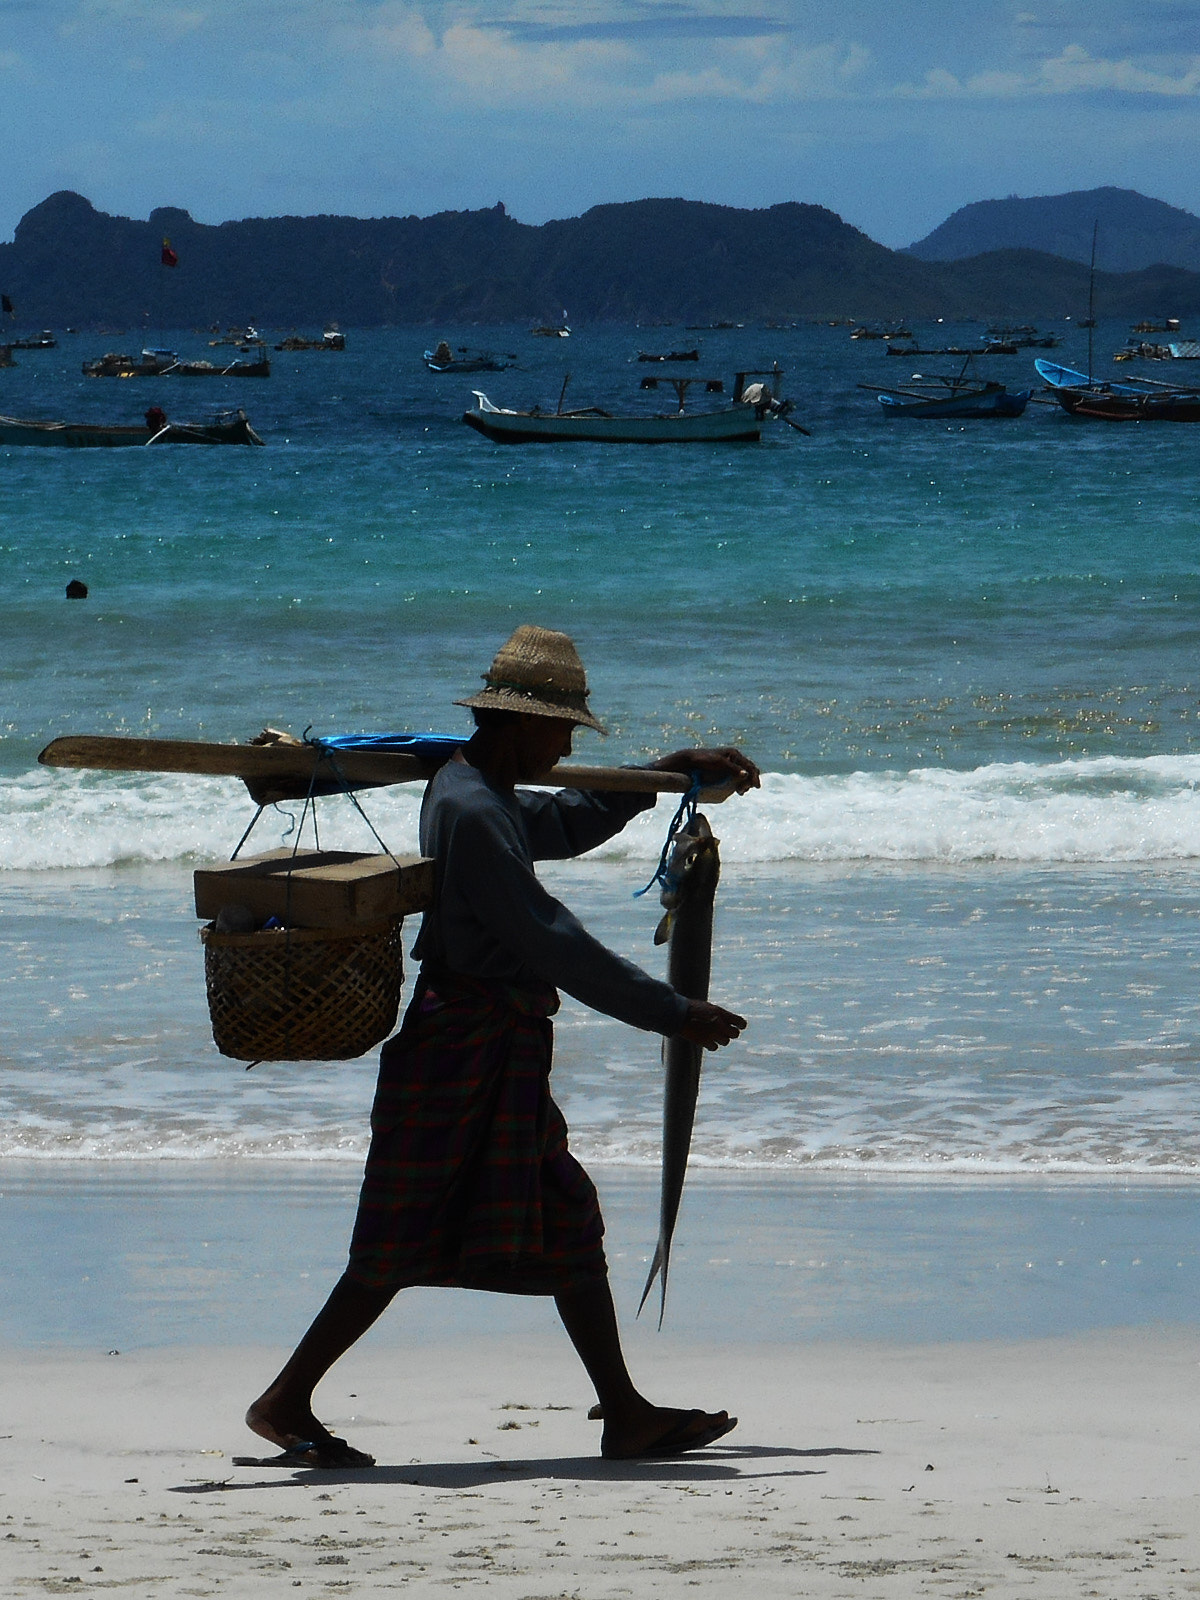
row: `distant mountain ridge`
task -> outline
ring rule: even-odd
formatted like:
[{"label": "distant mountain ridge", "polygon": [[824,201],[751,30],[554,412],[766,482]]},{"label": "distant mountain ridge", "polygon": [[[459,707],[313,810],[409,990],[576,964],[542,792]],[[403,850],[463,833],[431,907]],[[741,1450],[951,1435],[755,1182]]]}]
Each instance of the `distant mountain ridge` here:
[{"label": "distant mountain ridge", "polygon": [[[794,201],[755,211],[678,199],[653,199],[594,207],[579,217],[526,226],[507,215],[504,206],[418,218],[282,217],[200,224],[181,208],[158,208],[144,221],[107,215],[76,193],[60,190],[22,217],[11,243],[0,245],[0,288],[16,305],[20,327],[100,327],[139,330],[253,322],[270,328],[312,326],[331,318],[352,327],[544,321],[567,309],[573,321],[701,323],[806,319],[1040,319],[1078,316],[1087,304],[1087,267],[1051,254],[1007,248],[955,262],[930,261],[880,245],[827,209]],[[1171,266],[1096,277],[1099,314],[1200,316],[1200,275]],[[179,266],[160,265],[163,238],[169,236]]]},{"label": "distant mountain ridge", "polygon": [[1200,217],[1129,189],[1103,187],[1049,196],[982,201],[962,207],[921,240],[908,247],[908,253],[928,262],[950,262],[1001,249],[1028,249],[1086,263],[1090,258],[1093,229],[1098,223],[1097,265],[1108,272],[1125,274],[1161,264],[1200,272]]}]

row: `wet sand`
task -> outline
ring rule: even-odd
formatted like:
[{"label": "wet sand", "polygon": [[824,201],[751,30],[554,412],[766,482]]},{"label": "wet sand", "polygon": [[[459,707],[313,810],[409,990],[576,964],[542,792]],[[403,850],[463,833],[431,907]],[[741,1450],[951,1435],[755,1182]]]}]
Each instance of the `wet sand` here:
[{"label": "wet sand", "polygon": [[[1200,1302],[1200,1247],[1194,1183],[1175,1178],[1127,1182],[869,1177],[693,1170],[689,1175],[673,1249],[670,1298],[661,1335],[650,1311],[633,1321],[658,1227],[658,1179],[654,1170],[592,1165],[603,1203],[615,1297],[633,1356],[685,1343],[798,1345],[847,1339],[900,1344],[1055,1337],[1117,1328],[1194,1323]],[[0,1345],[132,1350],[157,1345],[283,1345],[295,1342],[343,1268],[360,1183],[358,1162],[50,1161],[0,1162]],[[402,1318],[389,1313],[370,1338],[403,1346],[473,1334],[517,1338],[554,1331],[553,1311],[527,1298],[414,1290]]]}]

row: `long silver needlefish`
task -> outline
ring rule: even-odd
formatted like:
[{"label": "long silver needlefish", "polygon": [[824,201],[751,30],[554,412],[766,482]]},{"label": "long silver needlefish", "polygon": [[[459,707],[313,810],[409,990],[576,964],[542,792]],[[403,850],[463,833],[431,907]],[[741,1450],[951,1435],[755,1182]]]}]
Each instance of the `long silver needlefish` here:
[{"label": "long silver needlefish", "polygon": [[[710,980],[714,903],[720,873],[719,844],[703,814],[696,813],[690,825],[677,835],[660,896],[666,912],[655,933],[655,944],[669,943],[667,980],[675,990],[689,998],[707,1000]],[[663,1058],[665,1073],[662,1172],[659,1237],[638,1310],[643,1309],[656,1276],[660,1278],[659,1328],[664,1316],[671,1242],[684,1185],[701,1073],[702,1047],[675,1036],[664,1041]]]}]

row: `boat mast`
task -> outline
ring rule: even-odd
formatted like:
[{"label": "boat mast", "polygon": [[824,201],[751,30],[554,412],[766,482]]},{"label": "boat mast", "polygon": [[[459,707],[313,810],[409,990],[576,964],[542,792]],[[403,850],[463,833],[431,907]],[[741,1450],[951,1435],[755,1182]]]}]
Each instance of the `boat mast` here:
[{"label": "boat mast", "polygon": [[1093,380],[1094,332],[1095,327],[1094,306],[1094,284],[1098,223],[1098,218],[1094,221],[1089,278],[1088,325],[1088,385],[1092,386]]}]

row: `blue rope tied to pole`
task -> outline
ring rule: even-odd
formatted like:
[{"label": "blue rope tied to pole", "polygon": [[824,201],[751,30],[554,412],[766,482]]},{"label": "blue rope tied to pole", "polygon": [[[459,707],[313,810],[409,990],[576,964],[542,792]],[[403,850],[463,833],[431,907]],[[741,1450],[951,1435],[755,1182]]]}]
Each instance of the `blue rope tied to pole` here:
[{"label": "blue rope tied to pole", "polygon": [[673,844],[677,835],[691,825],[696,814],[702,782],[701,774],[694,770],[690,775],[690,783],[671,821],[655,872],[645,886],[634,893],[633,898],[639,898],[650,892],[657,885],[666,887],[668,880],[668,866]]},{"label": "blue rope tied to pole", "polygon": [[[361,805],[333,752],[322,739],[311,737],[311,724],[302,737],[303,743],[316,751],[317,757],[304,799],[298,826],[294,813],[283,811],[289,818],[289,826],[283,836],[284,840],[294,835],[292,858],[294,862],[300,846],[305,824],[311,814],[316,848],[320,849],[317,816],[317,787],[322,766],[329,768],[345,794],[373,836],[380,848],[399,867],[400,863],[381,837]],[[231,858],[235,860],[266,807],[259,805],[252,820],[236,846]],[[288,888],[288,907],[290,911],[291,876],[289,871],[287,880]],[[283,810],[277,802],[273,808],[278,812]]]}]

